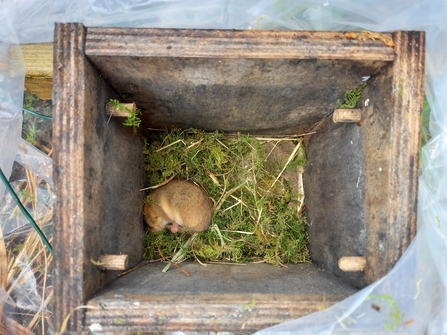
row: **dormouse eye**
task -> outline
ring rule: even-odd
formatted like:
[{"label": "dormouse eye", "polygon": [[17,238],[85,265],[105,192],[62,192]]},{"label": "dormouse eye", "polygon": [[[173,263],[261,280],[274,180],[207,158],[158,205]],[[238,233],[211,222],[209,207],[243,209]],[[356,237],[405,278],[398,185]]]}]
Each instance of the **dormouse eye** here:
[{"label": "dormouse eye", "polygon": [[158,217],[157,216],[151,217],[149,218],[145,216],[145,221],[148,223],[156,222],[158,219]]}]

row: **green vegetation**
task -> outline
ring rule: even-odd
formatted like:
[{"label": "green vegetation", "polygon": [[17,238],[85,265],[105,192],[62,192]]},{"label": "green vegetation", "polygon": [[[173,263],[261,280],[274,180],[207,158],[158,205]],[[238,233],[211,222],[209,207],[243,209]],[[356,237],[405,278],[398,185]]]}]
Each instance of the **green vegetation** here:
[{"label": "green vegetation", "polygon": [[421,147],[423,147],[431,138],[431,134],[429,129],[429,125],[431,110],[431,108],[426,97],[424,97],[423,107],[422,116],[422,136]]},{"label": "green vegetation", "polygon": [[40,131],[41,130],[38,130],[34,124],[31,124],[24,127],[24,131],[26,132],[26,136],[25,140],[35,146],[37,143],[37,137]]},{"label": "green vegetation", "polygon": [[24,95],[24,102],[23,106],[24,108],[32,110],[34,107],[35,101],[38,100],[33,94],[29,93]]},{"label": "green vegetation", "polygon": [[137,131],[137,129],[141,123],[141,118],[138,116],[142,113],[141,112],[138,108],[134,111],[133,111],[129,108],[128,107],[121,104],[118,100],[114,99],[110,99],[110,103],[118,110],[126,111],[128,112],[128,116],[126,120],[123,124],[123,125],[133,127],[133,131],[135,135]]},{"label": "green vegetation", "polygon": [[52,119],[50,110],[51,106],[48,102],[39,100],[35,95],[28,91],[24,91],[24,96],[23,120],[22,131],[22,138],[43,152],[49,154],[51,150],[51,139],[52,125],[51,121]]},{"label": "green vegetation", "polygon": [[423,166],[422,162],[423,156],[422,149],[431,138],[432,136],[430,132],[430,120],[431,108],[429,104],[426,96],[424,96],[423,108],[422,113],[422,122],[421,137],[421,141],[419,159],[419,175],[422,175],[423,169],[422,171]]},{"label": "green vegetation", "polygon": [[20,194],[24,201],[27,202],[35,202],[36,200],[36,196],[33,194],[31,194],[24,189],[20,191]]},{"label": "green vegetation", "polygon": [[390,311],[389,315],[392,320],[385,323],[384,328],[387,331],[394,331],[403,321],[403,316],[399,309],[398,305],[397,304],[393,298],[389,295],[385,294],[381,295],[371,295],[367,297],[366,301],[372,300],[373,299],[382,300],[388,303],[389,307],[391,311]]},{"label": "green vegetation", "polygon": [[345,102],[341,103],[339,98],[336,103],[338,108],[340,108],[351,109],[356,108],[357,102],[361,99],[363,90],[367,83],[363,83],[358,87],[354,89],[346,91],[344,97],[344,101]]},{"label": "green vegetation", "polygon": [[[306,230],[306,219],[304,214],[298,214],[302,204],[302,195],[297,185],[297,181],[306,162],[305,152],[300,139],[276,139],[262,140],[252,136],[240,135],[228,136],[220,132],[208,133],[194,129],[190,129],[183,131],[177,130],[155,134],[151,136],[145,146],[146,166],[150,186],[157,185],[171,178],[190,179],[198,182],[206,189],[214,202],[215,212],[210,228],[206,231],[192,236],[188,233],[174,234],[167,230],[154,234],[148,232],[145,241],[145,257],[149,259],[160,259],[159,246],[164,256],[171,257],[177,252],[189,258],[195,258],[200,261],[245,263],[258,261],[278,265],[286,263],[310,262],[310,257],[307,249],[308,237]],[[286,148],[289,150],[278,156],[278,148]]]},{"label": "green vegetation", "polygon": [[20,243],[16,245],[12,250],[14,252],[20,252],[25,246],[25,244],[24,243]]}]

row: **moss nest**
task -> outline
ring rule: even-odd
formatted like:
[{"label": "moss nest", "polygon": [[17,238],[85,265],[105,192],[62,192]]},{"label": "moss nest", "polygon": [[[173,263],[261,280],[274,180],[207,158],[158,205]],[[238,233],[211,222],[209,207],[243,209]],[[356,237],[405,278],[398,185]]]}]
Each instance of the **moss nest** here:
[{"label": "moss nest", "polygon": [[230,135],[219,132],[209,133],[195,129],[153,133],[148,139],[144,148],[149,184],[153,187],[175,178],[192,180],[202,185],[208,192],[214,203],[214,216],[208,231],[192,235],[187,233],[174,234],[167,230],[154,234],[148,231],[144,243],[146,259],[159,259],[163,255],[177,261],[193,257],[200,262],[228,262],[232,263],[265,262],[275,265],[282,265],[286,263],[311,262],[307,247],[308,239],[306,218],[303,210],[302,173],[306,160],[305,151],[300,138],[257,138],[253,136],[237,134]]}]

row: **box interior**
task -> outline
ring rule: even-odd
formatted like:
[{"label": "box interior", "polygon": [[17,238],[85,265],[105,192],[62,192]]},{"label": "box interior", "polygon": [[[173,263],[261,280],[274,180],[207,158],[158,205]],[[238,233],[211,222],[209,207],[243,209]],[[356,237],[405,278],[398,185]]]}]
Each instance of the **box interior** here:
[{"label": "box interior", "polygon": [[[308,214],[311,256],[316,259],[314,265],[287,265],[297,274],[301,268],[313,279],[300,275],[293,280],[281,280],[282,284],[272,286],[268,283],[282,270],[272,266],[262,269],[265,275],[253,282],[251,287],[260,292],[268,286],[271,290],[296,292],[297,287],[308,287],[309,282],[319,283],[329,279],[336,283],[341,282],[332,272],[343,278],[350,288],[343,286],[348,292],[366,285],[364,273],[344,273],[338,269],[337,260],[344,256],[366,256],[366,223],[364,211],[364,179],[363,134],[360,126],[356,124],[333,124],[330,117],[336,106],[337,99],[342,100],[346,90],[358,87],[366,75],[375,78],[389,76],[390,62],[378,61],[255,59],[152,58],[93,56],[87,55],[97,70],[125,102],[135,102],[143,112],[144,128],[167,129],[173,127],[187,128],[192,127],[213,131],[217,130],[279,136],[292,134],[296,135],[316,131],[318,135],[311,135],[306,138],[308,163],[304,177],[306,202]],[[141,275],[148,280],[158,281],[157,265],[150,265],[134,274],[117,279],[112,288],[133,291],[135,287],[129,277]],[[172,293],[171,275],[178,270],[172,269],[165,277],[166,285],[150,285],[150,291],[141,290],[141,294],[163,294]],[[229,265],[222,265],[222,278],[228,276],[236,287],[243,284],[246,275],[236,266],[237,271],[227,271]],[[213,274],[220,265],[213,266],[213,271],[195,266],[196,280],[213,281]],[[210,288],[216,292],[228,292],[228,288],[221,285],[206,286],[201,283],[200,289]],[[119,212],[115,208],[115,222],[121,222]],[[319,285],[326,291],[331,292],[330,285]],[[138,234],[135,244],[140,243],[143,234]],[[141,178],[141,174],[134,174],[126,178]],[[137,194],[135,202],[139,202],[142,194]],[[318,270],[317,266],[323,267],[331,272]],[[183,284],[188,282],[188,278],[180,278]],[[256,265],[243,268],[256,270]],[[144,179],[135,183],[144,185]],[[366,93],[361,103],[368,98]],[[116,123],[123,120],[110,120]],[[138,218],[142,220],[140,212]]]}]

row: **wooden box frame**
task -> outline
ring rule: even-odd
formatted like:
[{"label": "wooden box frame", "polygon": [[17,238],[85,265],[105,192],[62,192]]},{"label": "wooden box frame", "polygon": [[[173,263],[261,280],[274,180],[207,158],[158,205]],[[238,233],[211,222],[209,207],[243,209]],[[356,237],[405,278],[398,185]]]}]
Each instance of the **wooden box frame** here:
[{"label": "wooden box frame", "polygon": [[[54,176],[56,192],[55,215],[54,325],[59,328],[67,315],[75,310],[68,323],[68,331],[76,333],[89,328],[103,331],[168,330],[257,330],[326,308],[386,274],[401,256],[415,235],[417,184],[423,92],[425,45],[423,32],[368,33],[338,32],[192,30],[167,29],[86,28],[80,23],[56,24],[55,33],[53,96],[54,110]],[[142,148],[144,137],[135,135],[118,121],[108,119],[104,109],[110,98],[127,98],[143,110],[146,126],[190,126],[268,134],[295,134],[309,130],[318,131],[307,140],[308,156],[305,183],[311,240],[309,247],[315,263],[326,267],[330,272],[308,264],[291,265],[288,270],[265,265],[248,265],[243,267],[220,265],[204,268],[193,263],[185,264],[195,279],[187,281],[178,273],[160,276],[160,264],[119,280],[116,272],[104,272],[92,262],[102,254],[129,254],[130,265],[139,262],[142,253],[140,244],[144,231],[141,212],[143,193],[137,190],[145,185]],[[361,102],[362,124],[334,124],[330,117],[335,107],[336,98],[342,98],[345,91],[358,85],[361,72],[372,77]],[[336,264],[338,257],[359,255],[367,258],[365,272],[352,274],[340,272]],[[219,73],[217,61],[221,61],[232,71],[246,63],[250,66],[251,75],[234,83],[225,71]],[[183,67],[187,71],[196,68],[200,78],[188,86],[182,77],[172,75],[171,67],[180,73]],[[305,85],[295,88],[293,77],[287,75],[295,66],[303,73],[301,79],[310,90],[303,93]],[[303,106],[294,108],[295,99],[287,95],[291,90],[300,97]],[[271,103],[262,96],[270,94],[269,99],[281,102],[270,105],[271,113],[260,106]],[[209,80],[200,76],[201,67],[205,73],[219,74]],[[280,85],[281,77],[288,81],[289,92]],[[223,101],[234,107],[227,116]],[[242,100],[245,115],[236,109]],[[356,250],[358,235],[364,244]],[[87,309],[74,309],[87,304]],[[267,74],[268,81],[259,82]],[[179,100],[171,98],[181,93]]]}]

